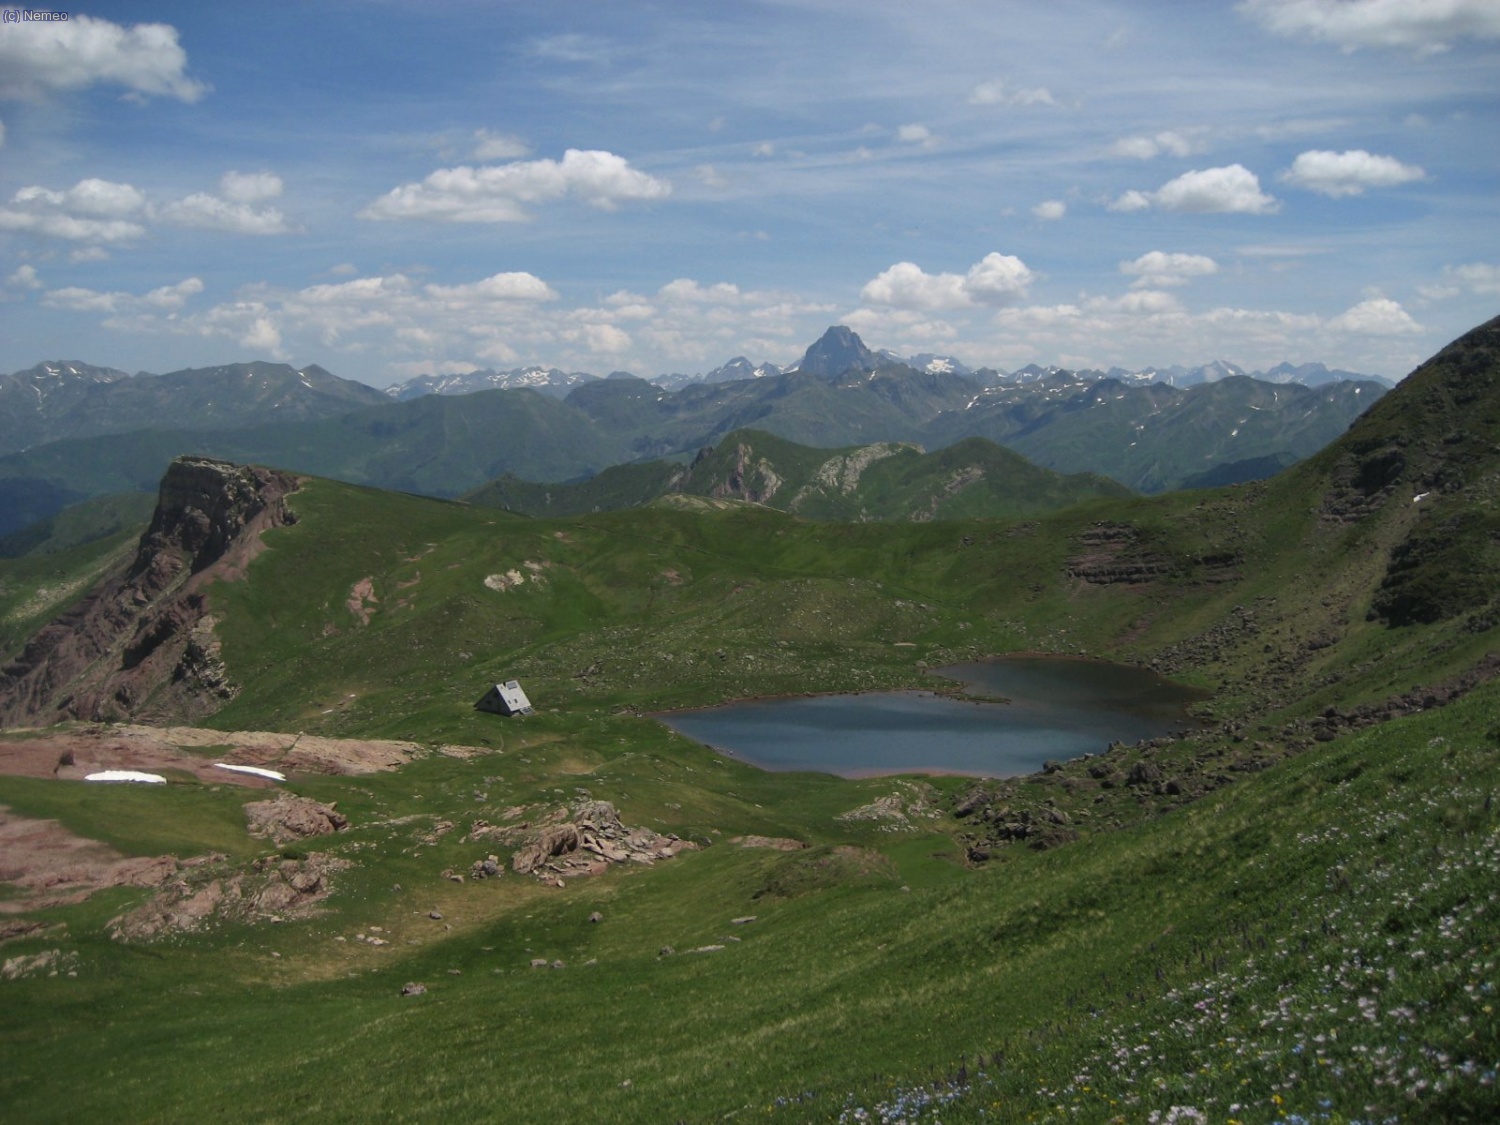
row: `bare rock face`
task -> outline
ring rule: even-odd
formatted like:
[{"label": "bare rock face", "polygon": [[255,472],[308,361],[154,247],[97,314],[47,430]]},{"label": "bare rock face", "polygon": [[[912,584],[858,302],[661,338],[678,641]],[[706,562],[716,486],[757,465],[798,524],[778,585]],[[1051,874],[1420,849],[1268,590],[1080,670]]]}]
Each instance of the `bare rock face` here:
[{"label": "bare rock face", "polygon": [[271,839],[279,845],[295,840],[334,833],[347,827],[348,819],[331,806],[283,792],[271,800],[247,803],[244,807],[247,819],[247,831],[253,836]]},{"label": "bare rock face", "polygon": [[293,522],[284,500],[298,485],[290,474],[198,457],[175,459],[162,480],[156,513],[128,568],[104,580],[82,602],[35,634],[19,657],[0,670],[0,725],[48,724],[62,720],[193,719],[215,712],[237,693],[220,656],[205,590],[213,580],[238,578],[258,548],[261,531]]}]

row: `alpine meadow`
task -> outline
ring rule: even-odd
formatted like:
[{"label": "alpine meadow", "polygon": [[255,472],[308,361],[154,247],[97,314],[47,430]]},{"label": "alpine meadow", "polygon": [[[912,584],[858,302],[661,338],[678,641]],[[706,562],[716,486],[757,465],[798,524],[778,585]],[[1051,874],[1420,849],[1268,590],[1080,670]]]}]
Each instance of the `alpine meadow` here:
[{"label": "alpine meadow", "polygon": [[[1266,482],[1147,498],[1103,498],[1026,519],[822,524],[746,502],[691,499],[549,520],[187,458],[168,470],[151,528],[6,564],[11,622],[74,607],[12,652],[5,692],[6,734],[7,919],[4,1101],[25,1119],[93,1120],[125,1102],[134,1117],[697,1120],[747,1114],[788,1120],[1106,1118],[1192,1107],[1212,1116],[1480,1119],[1493,1109],[1496,757],[1500,320],[1464,336],[1408,378],[1323,452]],[[646,713],[749,696],[936,686],[928,669],[1010,650],[1058,652],[1142,663],[1211,691],[1180,736],[1108,748],[1018,779],[765,773],[670,733]],[[472,708],[483,685],[516,677],[538,709],[508,720]],[[93,786],[71,779],[102,764],[154,765],[165,786]],[[46,833],[75,841],[65,863],[27,863]],[[98,1058],[100,1082],[67,1081],[68,1058]],[[286,784],[217,769],[222,761],[286,773]]]},{"label": "alpine meadow", "polygon": [[95,11],[0,9],[0,1111],[5,1123],[180,1122],[1401,1125],[1500,1121],[1500,172],[1500,12],[1493,0],[1222,0],[1190,6],[1095,0],[1049,6],[825,0],[527,5],[318,0],[291,10],[128,0]]}]

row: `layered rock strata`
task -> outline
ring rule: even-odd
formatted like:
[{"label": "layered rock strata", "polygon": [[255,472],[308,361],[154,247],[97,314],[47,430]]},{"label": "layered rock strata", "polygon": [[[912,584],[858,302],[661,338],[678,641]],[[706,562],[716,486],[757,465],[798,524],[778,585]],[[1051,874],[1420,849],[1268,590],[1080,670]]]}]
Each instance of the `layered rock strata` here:
[{"label": "layered rock strata", "polygon": [[78,604],[35,634],[19,657],[0,669],[0,725],[45,725],[62,720],[190,719],[213,713],[237,692],[221,659],[207,592],[213,581],[239,578],[258,548],[262,531],[294,521],[285,498],[298,487],[294,476],[265,468],[240,466],[203,457],[182,457],[171,463],[162,481],[155,515],[128,567],[102,582]]}]

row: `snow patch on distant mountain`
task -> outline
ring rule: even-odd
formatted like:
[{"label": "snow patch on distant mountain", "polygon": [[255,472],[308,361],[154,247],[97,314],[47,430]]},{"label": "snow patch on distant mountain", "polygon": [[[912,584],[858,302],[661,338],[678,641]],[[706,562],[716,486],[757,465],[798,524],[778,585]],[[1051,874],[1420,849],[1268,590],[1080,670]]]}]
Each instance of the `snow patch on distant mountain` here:
[{"label": "snow patch on distant mountain", "polygon": [[463,395],[485,390],[528,388],[561,398],[579,384],[597,380],[598,376],[580,372],[565,372],[559,369],[539,366],[528,366],[505,371],[483,369],[461,374],[438,375],[428,374],[420,375],[386,389],[386,394],[396,401],[407,401],[431,394],[446,395]]}]

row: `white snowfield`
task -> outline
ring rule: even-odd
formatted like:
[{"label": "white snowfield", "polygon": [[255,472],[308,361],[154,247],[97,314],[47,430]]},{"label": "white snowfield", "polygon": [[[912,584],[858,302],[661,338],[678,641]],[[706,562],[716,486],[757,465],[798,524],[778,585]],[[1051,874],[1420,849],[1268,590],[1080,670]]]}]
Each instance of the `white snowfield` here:
[{"label": "white snowfield", "polygon": [[253,775],[284,782],[286,778],[284,774],[273,770],[251,766],[221,763],[215,763],[215,767],[235,772]]},{"label": "white snowfield", "polygon": [[84,780],[94,782],[130,782],[156,784],[166,784],[166,778],[160,775],[132,770],[106,770],[86,775]]}]

